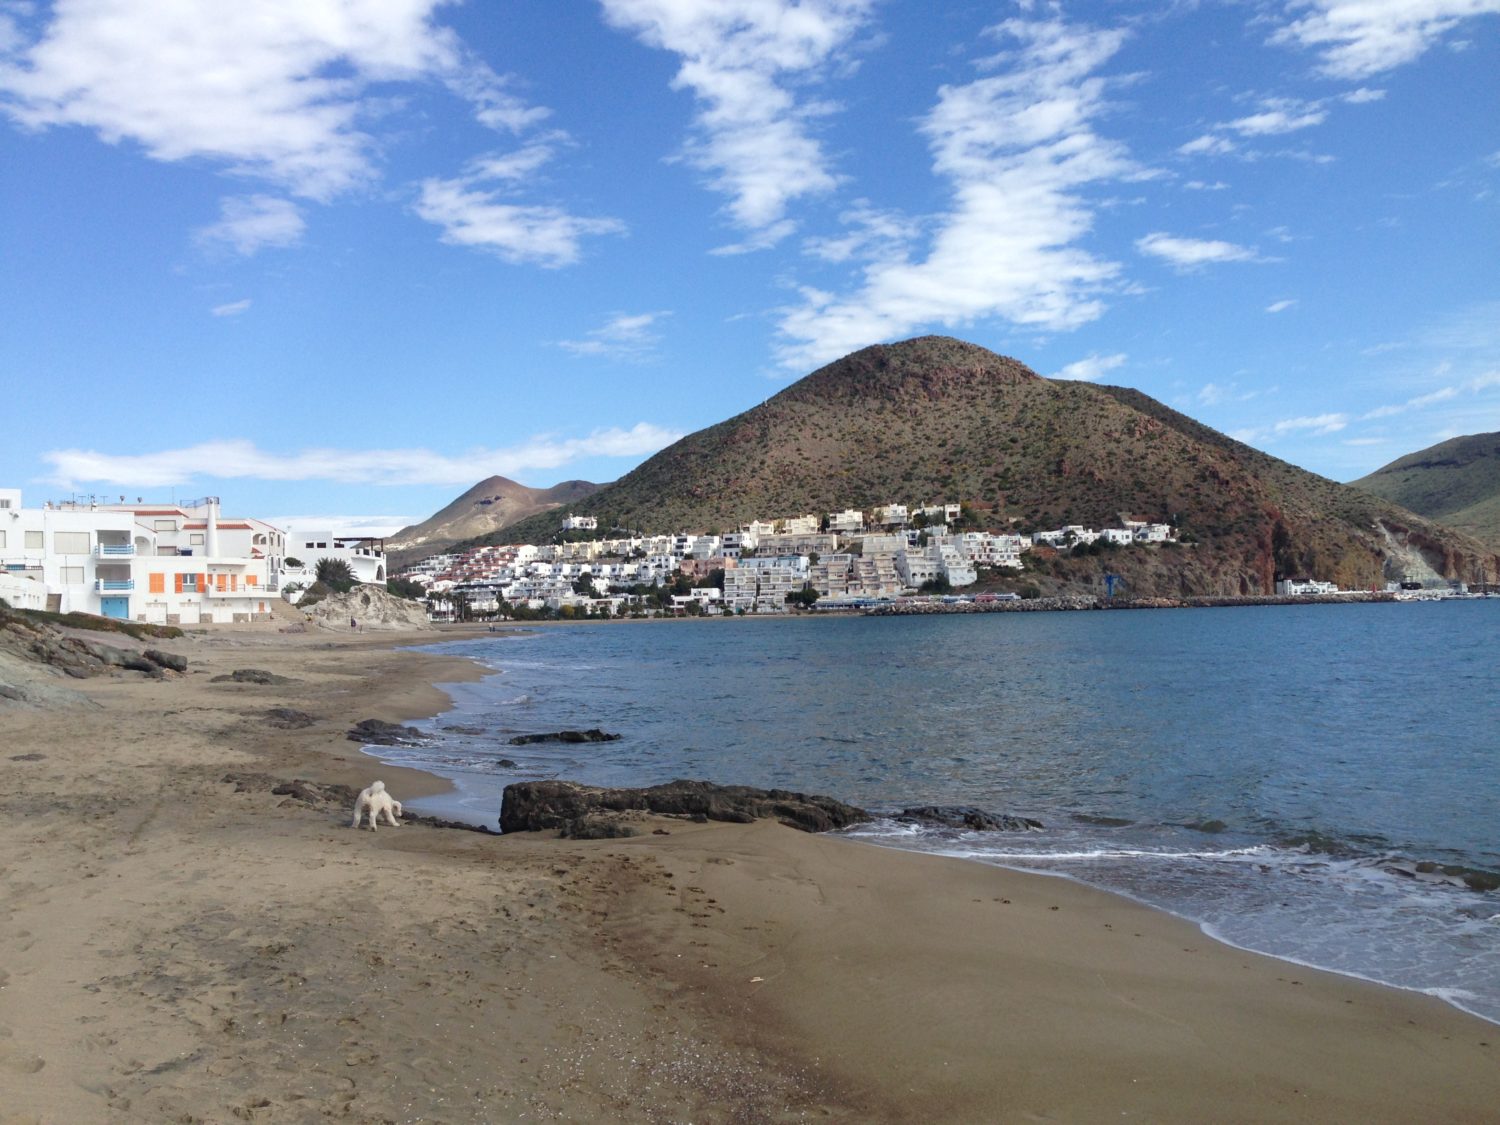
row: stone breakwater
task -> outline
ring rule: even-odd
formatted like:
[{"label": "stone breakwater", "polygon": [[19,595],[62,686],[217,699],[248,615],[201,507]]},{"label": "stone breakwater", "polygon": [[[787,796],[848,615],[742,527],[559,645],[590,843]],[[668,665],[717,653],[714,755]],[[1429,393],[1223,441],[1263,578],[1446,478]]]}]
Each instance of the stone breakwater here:
[{"label": "stone breakwater", "polygon": [[1075,595],[1017,600],[948,602],[912,600],[874,607],[866,611],[867,616],[890,616],[934,614],[1100,610],[1202,608],[1219,608],[1273,605],[1339,604],[1391,602],[1397,600],[1393,594],[1385,592],[1347,592],[1331,595],[1283,596],[1276,595],[1155,597],[1149,598],[1107,598]]}]

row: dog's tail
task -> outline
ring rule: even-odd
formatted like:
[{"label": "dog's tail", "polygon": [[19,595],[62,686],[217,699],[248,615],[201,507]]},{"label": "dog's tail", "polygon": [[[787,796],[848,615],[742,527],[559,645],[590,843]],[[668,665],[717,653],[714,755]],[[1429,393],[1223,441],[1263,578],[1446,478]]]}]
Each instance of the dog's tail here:
[{"label": "dog's tail", "polygon": [[375,780],[368,789],[372,795],[383,791],[385,791],[385,786],[382,780]]}]

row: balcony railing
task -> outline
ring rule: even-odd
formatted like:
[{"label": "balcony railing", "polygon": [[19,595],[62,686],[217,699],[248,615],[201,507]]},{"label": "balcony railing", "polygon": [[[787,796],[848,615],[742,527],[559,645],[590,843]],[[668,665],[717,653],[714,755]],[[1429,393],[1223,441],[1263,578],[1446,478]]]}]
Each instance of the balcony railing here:
[{"label": "balcony railing", "polygon": [[127,558],[136,556],[136,547],[132,544],[114,544],[100,543],[95,546],[94,556],[102,558]]},{"label": "balcony railing", "polygon": [[132,579],[117,580],[101,580],[95,582],[94,587],[96,592],[105,593],[117,593],[134,591],[135,583]]}]

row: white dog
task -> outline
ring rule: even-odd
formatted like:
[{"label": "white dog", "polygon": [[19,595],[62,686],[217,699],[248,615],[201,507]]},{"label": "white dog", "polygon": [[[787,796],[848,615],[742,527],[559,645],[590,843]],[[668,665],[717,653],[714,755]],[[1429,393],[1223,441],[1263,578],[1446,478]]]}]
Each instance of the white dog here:
[{"label": "white dog", "polygon": [[351,827],[358,828],[364,815],[368,812],[370,830],[375,831],[382,813],[391,826],[398,827],[403,826],[396,818],[402,815],[402,805],[386,791],[383,781],[377,780],[359,794],[355,804],[354,815]]}]

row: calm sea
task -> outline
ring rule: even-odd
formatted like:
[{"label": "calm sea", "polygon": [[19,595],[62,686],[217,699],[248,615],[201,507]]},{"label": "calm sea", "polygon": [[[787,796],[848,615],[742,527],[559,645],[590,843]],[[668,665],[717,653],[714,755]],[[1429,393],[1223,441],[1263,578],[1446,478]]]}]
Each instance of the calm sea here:
[{"label": "calm sea", "polygon": [[[685,777],[825,793],[882,813],[917,804],[964,804],[1041,819],[1039,833],[979,833],[919,829],[885,818],[852,834],[871,842],[1074,877],[1191,918],[1220,940],[1289,959],[1439,995],[1500,1022],[1500,894],[1398,873],[1404,861],[1500,872],[1500,599],[1442,603],[926,617],[692,621],[555,628],[440,645],[496,669],[481,683],[454,686],[455,709],[426,725],[438,738],[422,751],[378,750],[382,757],[452,776],[460,790],[426,809],[493,825],[507,781],[558,776],[596,784],[643,785]],[[624,735],[618,743],[509,747],[511,734],[596,726]]]}]

